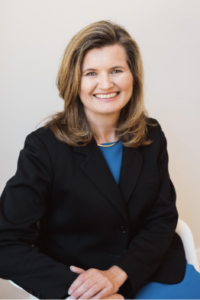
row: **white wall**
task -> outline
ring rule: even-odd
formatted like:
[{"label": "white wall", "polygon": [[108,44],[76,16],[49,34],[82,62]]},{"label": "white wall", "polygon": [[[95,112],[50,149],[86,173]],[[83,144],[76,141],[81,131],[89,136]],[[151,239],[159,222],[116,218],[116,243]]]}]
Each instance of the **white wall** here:
[{"label": "white wall", "polygon": [[99,1],[85,0],[0,0],[0,97],[1,101],[0,118],[0,133],[1,147],[0,164],[1,168],[0,177],[0,194],[3,189],[7,180],[15,173],[19,152],[22,148],[26,135],[30,133],[42,119],[54,112],[62,109],[62,101],[58,96],[55,82],[58,68],[65,47],[73,35],[83,27],[92,22],[105,19],[114,21],[124,26],[136,40],[140,46],[143,58],[145,70],[145,93],[146,105],[150,115],[159,120],[167,137],[170,160],[170,173],[177,192],[177,204],[180,217],[186,221],[193,231],[196,247],[200,249],[200,223],[199,219],[200,205],[200,156],[199,152],[200,144],[199,132],[200,126],[199,110],[200,106],[200,57],[200,0],[103,0]]}]

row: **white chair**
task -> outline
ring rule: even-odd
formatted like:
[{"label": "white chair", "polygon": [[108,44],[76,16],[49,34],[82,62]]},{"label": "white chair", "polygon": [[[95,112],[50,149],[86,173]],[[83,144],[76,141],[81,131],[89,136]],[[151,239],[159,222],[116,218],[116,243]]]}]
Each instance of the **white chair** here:
[{"label": "white chair", "polygon": [[196,253],[194,241],[192,233],[189,227],[184,221],[179,218],[178,223],[176,228],[176,232],[178,233],[181,238],[183,243],[187,261],[190,265],[191,263],[197,271],[200,272],[199,265]]},{"label": "white chair", "polygon": [[[191,231],[189,227],[184,221],[179,218],[176,229],[176,231],[179,235],[181,238],[183,243],[187,261],[188,263],[193,265],[198,272],[200,272],[199,266],[196,254],[195,246],[193,236]],[[17,285],[10,280],[9,281],[9,282],[19,289],[23,289]],[[37,298],[30,294],[29,293],[29,298],[32,299],[37,299]]]},{"label": "white chair", "polygon": [[[10,280],[8,280],[11,284],[19,289],[26,291],[23,289],[12,281]],[[28,294],[30,300],[31,299],[39,299],[34,296],[30,294]],[[13,299],[14,299],[14,298],[13,297]]]}]

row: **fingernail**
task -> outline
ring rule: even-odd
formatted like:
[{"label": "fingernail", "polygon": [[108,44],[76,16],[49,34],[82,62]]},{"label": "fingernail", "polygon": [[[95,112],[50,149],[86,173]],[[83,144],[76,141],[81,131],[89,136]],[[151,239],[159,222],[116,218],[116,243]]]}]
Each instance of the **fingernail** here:
[{"label": "fingernail", "polygon": [[73,291],[70,289],[68,292],[69,295],[71,295]]},{"label": "fingernail", "polygon": [[75,266],[71,265],[70,268],[73,268]]}]

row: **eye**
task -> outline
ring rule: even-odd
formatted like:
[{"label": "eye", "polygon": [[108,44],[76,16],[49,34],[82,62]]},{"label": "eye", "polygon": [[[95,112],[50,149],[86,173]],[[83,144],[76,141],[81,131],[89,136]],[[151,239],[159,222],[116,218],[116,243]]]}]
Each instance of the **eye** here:
[{"label": "eye", "polygon": [[118,69],[113,70],[111,73],[114,74],[121,73],[122,71]]},{"label": "eye", "polygon": [[90,72],[85,75],[87,76],[93,76],[97,74],[94,72]]}]

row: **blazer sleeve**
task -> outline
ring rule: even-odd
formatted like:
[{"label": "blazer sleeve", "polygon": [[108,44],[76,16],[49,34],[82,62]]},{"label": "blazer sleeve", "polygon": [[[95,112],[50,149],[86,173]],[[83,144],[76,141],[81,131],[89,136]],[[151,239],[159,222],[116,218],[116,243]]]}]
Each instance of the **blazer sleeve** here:
[{"label": "blazer sleeve", "polygon": [[178,219],[178,215],[175,203],[176,199],[175,189],[170,179],[168,171],[168,161],[167,144],[165,136],[158,124],[155,129],[159,138],[156,137],[155,141],[159,150],[158,155],[158,161],[161,177],[158,193],[154,203],[148,211],[143,214],[142,221],[142,225],[137,235],[131,241],[128,248],[112,265],[117,265],[127,273],[129,281],[131,284],[134,295],[143,286],[145,285],[154,273],[160,264],[173,238]]},{"label": "blazer sleeve", "polygon": [[37,221],[41,218],[45,211],[47,202],[50,200],[50,196],[53,179],[53,175],[50,158],[48,152],[40,138],[33,132],[27,136],[24,147],[20,152],[16,173],[7,183],[2,193],[0,200],[0,278],[11,280],[28,292],[34,295],[38,298],[60,299],[68,297],[67,291],[69,287],[78,276],[78,274],[71,272],[68,266],[57,262],[46,255],[39,252],[39,249],[33,245],[38,237]]}]

